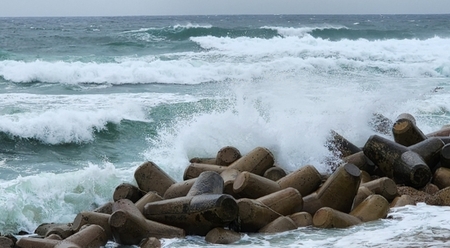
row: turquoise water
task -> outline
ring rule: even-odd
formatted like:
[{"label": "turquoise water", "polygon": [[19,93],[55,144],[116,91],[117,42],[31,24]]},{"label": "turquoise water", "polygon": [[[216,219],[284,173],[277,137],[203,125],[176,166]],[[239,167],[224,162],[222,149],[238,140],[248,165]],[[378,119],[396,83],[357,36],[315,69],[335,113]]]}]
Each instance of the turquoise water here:
[{"label": "turquoise water", "polygon": [[[274,153],[277,163],[290,172],[309,163],[325,174],[329,169],[324,160],[331,155],[324,144],[331,128],[361,147],[374,131],[370,122],[373,113],[380,113],[393,120],[402,112],[412,113],[424,133],[432,132],[449,123],[450,46],[449,15],[274,16],[196,16],[29,18],[0,18],[0,233],[15,233],[21,230],[32,232],[42,222],[71,222],[78,212],[91,209],[110,200],[115,187],[123,182],[133,182],[133,170],[146,160],[154,161],[176,180],[180,180],[190,158],[214,156],[221,147],[232,145],[245,153],[258,146],[267,147]],[[345,230],[319,230],[308,228],[266,237],[255,235],[246,236],[239,244],[243,246],[347,246],[353,241],[369,236],[387,236],[384,232],[412,234],[401,237],[381,238],[380,242],[370,239],[368,245],[379,246],[388,241],[400,247],[443,244],[439,235],[447,230],[445,213],[449,209],[422,206],[398,210],[401,220],[386,220]],[[164,240],[167,246],[208,246],[201,237],[190,237],[185,240]],[[422,230],[436,229],[424,240],[416,233]],[[433,217],[433,223],[421,218],[420,214]]]}]

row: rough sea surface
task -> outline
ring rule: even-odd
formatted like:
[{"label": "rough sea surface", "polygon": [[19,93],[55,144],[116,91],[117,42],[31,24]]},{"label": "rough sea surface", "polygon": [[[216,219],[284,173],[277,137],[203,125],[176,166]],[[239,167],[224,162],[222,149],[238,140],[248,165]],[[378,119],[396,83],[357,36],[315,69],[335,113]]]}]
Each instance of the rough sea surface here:
[{"label": "rough sea surface", "polygon": [[[164,16],[144,17],[0,18],[0,233],[32,232],[39,224],[47,222],[71,222],[78,212],[92,209],[111,200],[115,187],[124,182],[134,183],[133,173],[137,166],[148,160],[152,160],[176,180],[181,180],[183,172],[192,157],[213,157],[221,147],[233,145],[244,154],[258,146],[266,147],[273,152],[277,163],[289,172],[311,163],[322,173],[330,172],[326,160],[331,154],[325,144],[331,128],[358,146],[363,146],[370,135],[375,134],[372,117],[375,112],[392,119],[405,112],[412,114],[423,132],[428,133],[439,129],[450,122],[450,15],[345,15],[341,16],[313,15],[272,15],[267,16]],[[437,207],[420,204],[390,210],[390,218],[348,228],[327,230],[310,227],[272,235],[246,234],[234,247],[416,247],[435,247],[450,246],[450,207]],[[202,237],[192,236],[183,239],[162,239],[164,247],[209,247]],[[109,242],[108,247],[120,247]]]}]

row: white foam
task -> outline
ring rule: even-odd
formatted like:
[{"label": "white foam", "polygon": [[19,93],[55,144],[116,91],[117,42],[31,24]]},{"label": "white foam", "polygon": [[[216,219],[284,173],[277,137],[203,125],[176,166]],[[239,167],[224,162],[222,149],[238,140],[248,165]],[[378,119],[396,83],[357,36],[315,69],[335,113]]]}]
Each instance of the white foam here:
[{"label": "white foam", "polygon": [[308,34],[314,30],[335,29],[348,29],[347,27],[340,25],[334,25],[324,24],[320,26],[300,27],[288,27],[268,26],[264,26],[260,28],[276,30],[281,36],[285,37],[292,36],[296,37],[300,37],[310,36],[310,34]]},{"label": "white foam", "polygon": [[105,130],[108,123],[118,123],[122,120],[151,121],[146,115],[145,108],[150,108],[162,103],[180,102],[191,101],[195,98],[189,96],[173,94],[140,93],[138,94],[81,95],[46,95],[24,94],[3,94],[0,103],[3,107],[5,112],[0,117],[0,131],[15,136],[22,138],[33,138],[49,144],[70,143],[81,143],[93,141],[94,136],[94,132]]},{"label": "white foam", "polygon": [[[330,167],[324,163],[325,158],[330,155],[324,145],[331,129],[336,131],[358,146],[363,146],[369,137],[375,133],[369,123],[374,113],[380,113],[393,120],[401,113],[406,112],[415,115],[419,127],[426,133],[434,131],[450,121],[450,116],[445,106],[449,106],[448,89],[443,89],[441,93],[432,91],[442,81],[410,79],[372,78],[367,79],[344,77],[299,75],[295,77],[276,75],[266,75],[258,81],[237,84],[233,86],[233,94],[220,106],[216,106],[218,111],[197,114],[193,116],[177,118],[167,126],[158,130],[158,136],[151,140],[151,147],[146,153],[146,157],[162,166],[178,179],[181,179],[181,173],[188,164],[188,159],[194,157],[214,157],[220,148],[229,145],[235,146],[244,154],[258,146],[264,146],[273,151],[277,162],[289,172],[307,164],[315,165],[322,173]],[[435,115],[442,115],[439,119]],[[435,121],[428,121],[430,117]]]},{"label": "white foam", "polygon": [[[369,41],[364,39],[332,41],[306,35],[302,37],[295,36],[277,37],[269,39],[242,37],[237,38],[204,36],[190,38],[205,50],[201,52],[190,52],[140,57],[118,57],[115,63],[55,61],[36,60],[27,62],[6,60],[0,62],[0,76],[7,80],[18,83],[39,81],[48,83],[77,84],[89,83],[105,85],[158,83],[179,84],[199,84],[204,82],[233,81],[257,78],[267,73],[292,74],[308,73],[315,74],[325,73],[332,74],[353,74],[363,76],[372,75],[400,77],[425,78],[433,77],[440,78],[450,76],[450,63],[446,51],[450,50],[450,43],[448,39],[436,37],[424,40],[409,39],[399,40],[390,39]],[[294,32],[307,32],[301,29]]]},{"label": "white foam", "polygon": [[242,37],[233,39],[228,37],[222,38],[209,36],[190,38],[206,49],[219,51],[218,53],[234,58],[233,61],[250,63],[259,71],[269,68],[281,73],[294,68],[298,71],[311,70],[312,73],[357,73],[363,75],[372,74],[387,75],[399,77],[449,77],[450,65],[446,54],[442,52],[450,48],[450,42],[446,39],[437,37],[425,40],[380,40],[370,41],[365,39],[332,41],[306,36],[302,38],[291,36],[285,38],[277,37],[270,39],[265,39]]},{"label": "white foam", "polygon": [[199,28],[203,28],[208,29],[212,28],[212,25],[210,24],[203,24],[191,23],[189,22],[185,24],[177,24],[173,26],[175,30],[176,29],[184,29]]},{"label": "white foam", "polygon": [[1,211],[0,218],[0,226],[2,226],[2,233],[16,233],[21,230],[27,231],[32,233],[37,226],[43,223],[48,223],[52,222],[61,223],[67,223],[72,222],[76,214],[82,211],[91,210],[97,206],[112,200],[113,190],[122,182],[126,182],[133,183],[132,170],[122,170],[116,169],[112,164],[106,163],[102,165],[89,164],[85,167],[76,171],[59,174],[47,173],[41,173],[35,176],[19,177],[16,179],[5,182],[0,182],[0,207]]},{"label": "white foam", "polygon": [[120,36],[131,36],[131,39],[136,40],[148,42],[163,42],[168,38],[164,36],[164,32],[168,32],[177,33],[189,29],[201,28],[208,29],[212,28],[212,25],[208,24],[204,25],[192,23],[188,23],[184,24],[177,24],[173,26],[167,27],[157,27],[141,28],[133,30],[124,31],[120,33]]},{"label": "white foam", "polygon": [[139,61],[132,59],[119,59],[124,62],[112,63],[101,63],[91,62],[87,63],[77,62],[50,62],[37,60],[32,62],[0,61],[0,76],[10,81],[20,83],[37,82],[70,84],[83,84],[87,83],[109,85],[132,84],[164,83],[173,84],[199,84],[212,81],[220,81],[230,77],[243,78],[234,72],[236,68],[228,64],[224,64],[225,66],[221,67],[222,62],[210,64],[203,60],[202,56],[192,56],[189,54],[177,60],[171,60],[167,61],[153,58],[144,58]]},{"label": "white foam", "polygon": [[195,28],[203,28],[207,29],[212,28],[212,25],[210,24],[199,24],[187,22],[186,24],[176,24],[168,28],[169,27],[157,27],[141,28],[133,30],[125,31],[121,32],[122,34],[133,33],[144,33],[149,31],[158,30],[165,30],[169,29],[176,30],[190,29]]}]

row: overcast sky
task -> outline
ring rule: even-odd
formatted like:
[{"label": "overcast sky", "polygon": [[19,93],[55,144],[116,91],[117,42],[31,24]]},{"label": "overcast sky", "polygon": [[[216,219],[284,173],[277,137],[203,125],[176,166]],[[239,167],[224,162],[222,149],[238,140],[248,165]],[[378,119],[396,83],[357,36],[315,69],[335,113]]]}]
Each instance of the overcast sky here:
[{"label": "overcast sky", "polygon": [[129,15],[193,15],[248,14],[450,14],[450,0],[223,0],[219,1],[215,0],[0,0],[0,16],[106,16]]}]

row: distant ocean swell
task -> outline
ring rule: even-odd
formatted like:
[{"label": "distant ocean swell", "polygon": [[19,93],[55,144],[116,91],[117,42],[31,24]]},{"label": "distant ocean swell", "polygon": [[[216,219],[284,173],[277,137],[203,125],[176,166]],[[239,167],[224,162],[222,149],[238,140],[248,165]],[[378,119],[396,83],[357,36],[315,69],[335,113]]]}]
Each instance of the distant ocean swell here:
[{"label": "distant ocean swell", "polygon": [[[140,38],[147,41],[184,41],[192,38],[205,36],[237,38],[242,37],[269,39],[280,37],[296,36],[300,37],[309,36],[316,38],[325,39],[333,41],[337,41],[345,39],[353,40],[364,39],[372,41],[376,40],[399,39],[397,40],[410,39],[416,39],[423,40],[433,38],[438,35],[431,33],[425,33],[418,36],[415,29],[393,30],[379,30],[372,28],[360,28],[358,23],[354,23],[352,27],[329,25],[323,25],[319,27],[297,27],[299,28],[289,27],[265,26],[252,28],[246,27],[238,28],[240,27],[229,28],[215,27],[211,25],[180,25],[158,28],[144,28],[137,30],[126,31],[121,34],[132,34],[131,37]],[[449,38],[446,36],[443,38]]]},{"label": "distant ocean swell", "polygon": [[26,61],[6,60],[0,61],[0,77],[4,80],[15,83],[32,83],[36,82],[70,84],[90,83],[107,85],[160,83],[177,84],[194,84],[246,79],[269,73],[277,75],[289,70],[294,75],[303,73],[318,74],[322,73],[333,74],[356,74],[363,75],[371,73],[399,77],[450,77],[450,62],[444,51],[450,50],[450,40],[436,37],[424,40],[398,40],[394,39],[370,41],[365,39],[333,41],[307,37],[302,38],[294,37],[265,39],[244,37],[237,38],[201,36],[190,38],[204,50],[197,52],[168,53],[161,55],[152,55],[134,58],[125,56],[115,58],[115,62],[107,62],[97,61],[87,62],[63,60],[54,61],[48,60],[30,60]]},{"label": "distant ocean swell", "polygon": [[189,25],[185,26],[178,25],[174,26],[159,28],[145,28],[137,30],[127,31],[123,32],[122,35],[127,34],[131,34],[131,37],[136,37],[148,41],[186,41],[193,37],[209,36],[220,37],[228,37],[232,38],[243,37],[258,38],[269,39],[280,35],[278,33],[276,29],[252,28],[228,28],[214,27],[210,25],[205,26],[195,25]]}]

